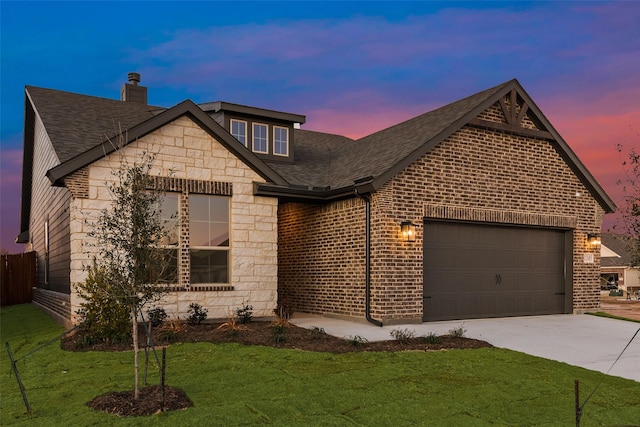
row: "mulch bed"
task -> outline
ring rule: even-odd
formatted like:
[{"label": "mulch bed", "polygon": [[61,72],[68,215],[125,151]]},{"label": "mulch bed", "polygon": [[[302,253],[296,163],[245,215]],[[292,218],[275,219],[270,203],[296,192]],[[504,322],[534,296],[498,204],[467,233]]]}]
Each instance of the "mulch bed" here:
[{"label": "mulch bed", "polygon": [[95,410],[102,411],[125,417],[128,416],[139,416],[152,415],[164,411],[169,411],[185,409],[194,405],[187,396],[185,392],[178,388],[167,386],[164,387],[164,400],[161,396],[161,390],[159,385],[145,387],[140,389],[138,401],[134,400],[134,391],[111,392],[97,397],[87,404],[89,407]]},{"label": "mulch bed", "polygon": [[[156,346],[180,342],[238,343],[245,345],[258,345],[319,352],[340,353],[368,351],[432,351],[452,349],[473,349],[493,346],[484,341],[462,337],[457,337],[446,335],[438,337],[441,341],[435,344],[422,337],[400,341],[391,339],[387,341],[367,342],[357,337],[346,339],[331,336],[318,329],[306,329],[291,325],[283,329],[277,329],[268,321],[255,321],[241,325],[236,325],[236,329],[230,329],[228,324],[208,323],[197,325],[178,325],[168,332],[166,328],[156,328],[153,333],[154,342]],[[97,397],[88,404],[91,408],[123,416],[137,416],[154,414],[161,411],[160,386],[150,386],[140,390],[140,396],[136,402],[133,398],[133,391],[113,392]],[[90,345],[84,345],[84,333],[80,330],[64,337],[61,342],[61,348],[68,351],[132,351],[132,343],[97,343]],[[164,410],[177,410],[192,406],[191,402],[183,391],[174,387],[165,386]],[[140,348],[144,348],[146,340],[144,329],[141,328]]]}]

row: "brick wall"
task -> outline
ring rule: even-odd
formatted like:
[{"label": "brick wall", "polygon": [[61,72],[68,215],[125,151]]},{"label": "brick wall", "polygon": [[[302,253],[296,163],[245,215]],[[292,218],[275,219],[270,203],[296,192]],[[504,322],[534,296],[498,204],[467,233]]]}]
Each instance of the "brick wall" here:
[{"label": "brick wall", "polygon": [[[423,246],[422,224],[425,217],[477,221],[569,229],[573,229],[573,306],[575,313],[599,307],[599,248],[588,244],[586,234],[600,232],[604,211],[564,161],[551,143],[546,140],[466,126],[396,176],[372,196],[371,235],[371,315],[388,323],[403,321],[420,321],[422,316],[423,274],[422,266]],[[282,205],[279,214],[280,265],[279,278],[280,298],[288,301],[296,310],[315,313],[330,313],[352,316],[364,316],[364,203],[355,199],[321,206],[290,204]],[[402,242],[399,235],[401,221],[405,220],[418,224],[416,242]],[[502,108],[496,104],[478,117],[487,120],[504,123]],[[535,129],[534,121],[525,115],[521,124],[524,128]],[[595,256],[592,264],[585,263],[584,253]]]},{"label": "brick wall", "polygon": [[347,316],[364,316],[365,250],[365,203],[358,198],[321,205],[311,205],[295,203],[289,203],[281,205],[278,212],[279,224],[278,236],[279,258],[278,280],[280,302],[298,311],[321,314],[330,313]]}]

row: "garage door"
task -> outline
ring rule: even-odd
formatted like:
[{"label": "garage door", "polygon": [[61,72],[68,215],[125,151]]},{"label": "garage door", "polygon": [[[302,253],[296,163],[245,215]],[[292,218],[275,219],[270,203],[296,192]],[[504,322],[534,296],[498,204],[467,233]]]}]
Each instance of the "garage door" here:
[{"label": "garage door", "polygon": [[424,321],[550,314],[571,312],[571,289],[567,287],[570,280],[565,280],[565,231],[555,230],[441,222],[424,222]]}]

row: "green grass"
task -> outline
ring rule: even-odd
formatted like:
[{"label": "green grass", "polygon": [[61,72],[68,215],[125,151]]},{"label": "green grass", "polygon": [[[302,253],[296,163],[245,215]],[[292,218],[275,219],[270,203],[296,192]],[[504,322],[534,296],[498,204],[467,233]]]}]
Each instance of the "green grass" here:
[{"label": "green grass", "polygon": [[624,317],[618,316],[604,312],[589,312],[585,314],[587,314],[599,317],[612,318],[612,319],[621,320],[632,322],[640,323],[640,320],[632,319]]},{"label": "green grass", "polygon": [[[186,410],[143,417],[124,419],[90,410],[85,403],[104,392],[132,389],[132,353],[63,352],[57,342],[21,360],[18,365],[33,412],[26,413],[6,352],[1,357],[0,424],[37,426],[100,425],[169,425],[173,426],[214,425],[341,426],[345,425],[378,426],[424,425],[435,426],[503,426],[574,425],[574,379],[580,379],[582,400],[602,381],[597,392],[585,407],[581,426],[634,425],[640,424],[640,383],[502,349],[491,349],[426,352],[330,354],[231,344],[217,345],[206,343],[172,345],[167,352],[167,384],[184,389],[196,406]],[[2,341],[9,342],[17,360],[61,333],[62,329],[30,304],[0,309]],[[154,373],[150,382],[158,383],[158,375]]]}]

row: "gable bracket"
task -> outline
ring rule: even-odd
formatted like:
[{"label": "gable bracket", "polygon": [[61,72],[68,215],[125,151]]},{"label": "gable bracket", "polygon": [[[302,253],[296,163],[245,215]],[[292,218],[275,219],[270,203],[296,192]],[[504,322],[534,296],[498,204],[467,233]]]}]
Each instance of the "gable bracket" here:
[{"label": "gable bracket", "polygon": [[522,121],[526,114],[529,108],[527,103],[523,101],[523,105],[521,107],[520,111],[516,120],[516,122],[518,125],[523,122]]},{"label": "gable bracket", "polygon": [[503,132],[506,132],[521,136],[530,137],[548,140],[554,140],[553,136],[550,132],[520,127],[516,124],[508,123],[500,123],[474,118],[468,122],[469,125],[485,129]]},{"label": "gable bracket", "polygon": [[508,124],[512,123],[512,120],[510,111],[505,102],[505,98],[501,97],[499,101],[500,106],[504,115],[506,119]]}]

